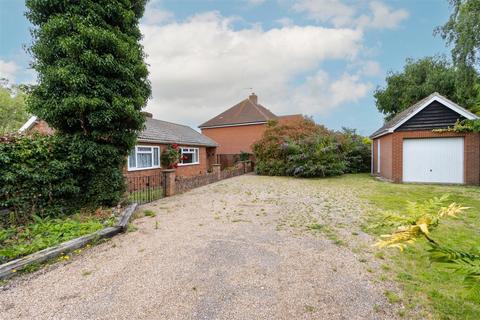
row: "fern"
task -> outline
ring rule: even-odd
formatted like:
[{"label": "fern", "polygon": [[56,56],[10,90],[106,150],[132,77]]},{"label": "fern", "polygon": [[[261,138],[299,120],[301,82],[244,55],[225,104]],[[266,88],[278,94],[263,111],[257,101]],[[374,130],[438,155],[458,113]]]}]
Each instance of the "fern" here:
[{"label": "fern", "polygon": [[467,286],[474,290],[476,294],[480,294],[480,254],[462,251],[444,247],[437,244],[432,244],[429,250],[429,258],[431,262],[442,263],[453,269],[455,272],[464,276],[464,281]]},{"label": "fern", "polygon": [[378,247],[397,248],[402,252],[407,246],[412,244],[420,238],[425,238],[430,243],[429,256],[430,261],[432,262],[445,264],[459,274],[463,274],[465,284],[472,289],[475,294],[480,294],[480,254],[461,251],[444,247],[439,244],[430,236],[430,232],[437,226],[441,220],[452,217],[456,217],[469,208],[453,203],[446,206],[442,205],[448,200],[448,196],[445,195],[439,198],[434,198],[421,203],[409,202],[404,213],[393,213],[389,212],[384,215],[383,224],[388,225],[397,226],[397,231],[391,234],[381,236],[383,239],[374,244]]},{"label": "fern", "polygon": [[441,219],[449,217],[456,217],[468,208],[454,203],[447,206],[442,206],[448,199],[448,195],[441,196],[443,197],[430,199],[422,203],[409,202],[404,213],[394,213],[390,212],[386,213],[383,219],[383,225],[397,226],[397,230],[394,234],[382,235],[383,240],[377,242],[374,246],[381,247],[395,247],[402,251],[407,245],[412,244],[419,238],[423,236],[431,243],[436,243],[430,236],[430,230],[436,227]]}]

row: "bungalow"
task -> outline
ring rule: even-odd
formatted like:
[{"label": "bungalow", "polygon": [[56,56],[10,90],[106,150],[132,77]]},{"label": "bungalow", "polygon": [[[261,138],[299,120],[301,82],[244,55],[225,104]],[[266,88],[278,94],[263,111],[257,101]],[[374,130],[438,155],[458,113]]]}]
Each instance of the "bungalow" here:
[{"label": "bungalow", "polygon": [[445,129],[454,125],[457,120],[471,119],[478,119],[479,117],[439,94],[435,92],[398,114],[371,135],[372,141],[372,162],[371,169],[373,174],[394,182],[445,183],[478,185],[480,181],[480,133],[436,132],[433,129]]},{"label": "bungalow", "polygon": [[283,123],[303,119],[303,116],[299,114],[282,116],[277,116],[258,102],[258,96],[253,92],[249,97],[209,120],[199,126],[203,135],[210,137],[218,143],[217,156],[221,159],[217,161],[221,163],[224,168],[224,162],[222,159],[228,159],[227,162],[231,162],[231,158],[243,152],[251,153],[253,144],[262,137],[268,121],[275,120]]},{"label": "bungalow", "polygon": [[[169,145],[174,144],[178,145],[183,156],[181,161],[176,169],[176,176],[191,176],[204,174],[209,170],[215,162],[215,158],[217,143],[208,137],[199,133],[190,127],[161,120],[153,119],[151,114],[144,112],[146,117],[145,128],[139,135],[137,144],[128,156],[127,165],[124,170],[125,177],[141,177],[154,175],[158,175],[163,168],[161,166],[160,156],[163,150]],[[21,127],[20,132],[38,132],[44,134],[50,134],[54,132],[45,121],[41,120],[33,116]]]}]

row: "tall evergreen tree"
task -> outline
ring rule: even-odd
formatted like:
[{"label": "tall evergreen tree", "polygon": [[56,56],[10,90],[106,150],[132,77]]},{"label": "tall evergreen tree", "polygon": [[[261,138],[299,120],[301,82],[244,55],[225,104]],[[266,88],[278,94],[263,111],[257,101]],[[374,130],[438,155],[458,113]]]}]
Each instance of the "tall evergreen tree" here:
[{"label": "tall evergreen tree", "polygon": [[30,51],[34,59],[33,67],[38,73],[38,84],[32,91],[27,101],[29,111],[43,119],[61,135],[65,143],[71,146],[70,151],[75,152],[83,164],[76,173],[79,177],[85,200],[93,204],[111,203],[117,201],[122,191],[123,182],[121,171],[128,153],[135,143],[138,132],[143,129],[144,119],[141,112],[151,92],[143,49],[140,43],[141,35],[139,28],[139,21],[144,11],[146,0],[79,0],[75,1],[55,0],[26,0],[28,10],[26,16],[34,26],[32,31],[33,41]]}]

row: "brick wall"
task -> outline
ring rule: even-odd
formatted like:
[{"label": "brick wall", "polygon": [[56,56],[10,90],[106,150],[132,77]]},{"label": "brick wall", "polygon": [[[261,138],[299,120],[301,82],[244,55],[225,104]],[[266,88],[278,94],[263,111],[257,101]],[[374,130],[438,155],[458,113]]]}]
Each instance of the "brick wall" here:
[{"label": "brick wall", "polygon": [[[392,133],[373,140],[373,167],[374,171],[373,174],[382,176],[387,179],[391,180],[393,175],[392,170]],[[377,170],[378,166],[378,144],[380,140],[380,174]]]},{"label": "brick wall", "polygon": [[238,154],[242,151],[252,153],[251,145],[261,138],[266,128],[266,124],[259,124],[257,125],[252,125],[238,126],[215,128],[205,128],[201,130],[203,134],[209,137],[218,143],[217,154]]},{"label": "brick wall", "polygon": [[46,135],[49,135],[54,133],[54,129],[53,129],[50,127],[48,125],[45,121],[41,120],[37,120],[34,125],[30,128],[29,132],[32,133],[38,133]]},{"label": "brick wall", "polygon": [[[377,174],[377,149],[378,141],[380,138],[381,153],[380,176],[393,180],[394,182],[401,183],[403,176],[403,140],[410,138],[424,138],[447,137],[464,137],[464,178],[465,184],[474,185],[480,184],[480,134],[476,133],[434,132],[428,130],[423,131],[410,131],[396,132],[379,138],[373,141],[373,166],[374,174]],[[383,155],[384,149],[386,145],[387,153],[390,147],[390,155],[384,159]]]}]

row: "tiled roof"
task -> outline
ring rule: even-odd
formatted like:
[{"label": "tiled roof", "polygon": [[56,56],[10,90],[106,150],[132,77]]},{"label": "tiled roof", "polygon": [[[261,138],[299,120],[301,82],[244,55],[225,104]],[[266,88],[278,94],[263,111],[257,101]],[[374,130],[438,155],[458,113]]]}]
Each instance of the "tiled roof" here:
[{"label": "tiled roof", "polygon": [[192,145],[212,147],[218,146],[217,142],[187,126],[164,121],[150,118],[147,118],[145,123],[146,127],[145,130],[140,133],[138,139],[161,143],[172,143]]},{"label": "tiled roof", "polygon": [[248,98],[244,100],[225,111],[213,118],[207,121],[199,126],[200,128],[221,126],[251,123],[263,123],[271,120],[279,118],[269,110],[260,104],[256,103],[256,95],[254,99]]},{"label": "tiled roof", "polygon": [[403,120],[409,117],[425,104],[429,100],[435,97],[445,101],[466,112],[470,113],[469,111],[461,107],[447,98],[441,95],[437,92],[434,92],[401,112],[394,116],[391,120],[387,121],[384,125],[373,133],[372,133],[370,137],[375,137],[383,134],[387,132],[394,127]]}]

